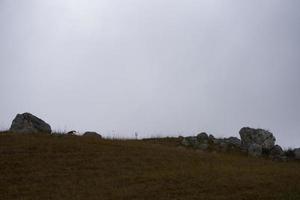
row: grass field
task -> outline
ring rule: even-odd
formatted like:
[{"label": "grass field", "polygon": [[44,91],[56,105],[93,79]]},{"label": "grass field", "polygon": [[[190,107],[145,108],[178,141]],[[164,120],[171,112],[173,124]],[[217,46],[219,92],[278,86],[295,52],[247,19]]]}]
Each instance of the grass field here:
[{"label": "grass field", "polygon": [[17,135],[6,133],[0,135],[0,200],[13,199],[27,200],[42,199],[138,199],[147,199],[152,200],[169,199],[173,200],[180,199],[202,199],[206,200],[215,199],[234,199],[238,200],[275,199],[300,200],[300,162],[275,162],[260,158],[250,158],[246,156],[233,153],[208,153],[180,147],[178,139],[174,138],[139,140],[106,140],[76,136],[40,135]]}]

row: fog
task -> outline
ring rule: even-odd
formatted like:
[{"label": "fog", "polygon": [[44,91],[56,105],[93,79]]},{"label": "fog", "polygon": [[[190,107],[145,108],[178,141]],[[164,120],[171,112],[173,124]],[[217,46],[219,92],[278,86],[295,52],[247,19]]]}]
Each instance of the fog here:
[{"label": "fog", "polygon": [[140,137],[192,135],[205,131],[218,137],[238,136],[238,130],[244,126],[269,129],[276,136],[277,142],[285,147],[300,146],[300,54],[300,1],[264,0],[241,1],[235,0],[187,0],[183,1],[161,0],[47,0],[0,0],[0,129],[8,129],[13,119],[17,113],[29,112],[47,121],[55,131],[63,131],[76,130],[82,132],[88,130],[97,131],[105,136],[122,137],[134,137],[134,132],[138,132]]}]

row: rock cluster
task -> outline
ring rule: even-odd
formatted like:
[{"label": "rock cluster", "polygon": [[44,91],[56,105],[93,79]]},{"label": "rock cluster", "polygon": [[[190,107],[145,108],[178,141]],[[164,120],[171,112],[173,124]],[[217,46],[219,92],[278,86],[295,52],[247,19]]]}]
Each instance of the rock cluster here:
[{"label": "rock cluster", "polygon": [[[15,133],[29,133],[27,134],[34,133],[48,133],[48,134],[52,133],[52,131],[50,125],[41,119],[29,113],[24,113],[22,114],[17,114],[12,123],[9,131]],[[83,136],[87,137],[102,138],[102,136],[96,132],[88,131],[83,134]],[[73,130],[68,132],[67,131],[66,135],[71,136],[81,135],[77,131]]]},{"label": "rock cluster", "polygon": [[[239,130],[240,139],[236,137],[222,138],[216,138],[212,135],[208,135],[205,133],[201,133],[196,136],[184,137],[181,144],[185,146],[203,150],[214,150],[227,151],[232,149],[247,153],[250,156],[258,157],[262,156],[266,156],[271,158],[275,160],[286,160],[287,158],[286,154],[280,146],[275,144],[276,139],[271,132],[261,129],[255,129],[246,127]],[[292,157],[300,160],[300,148],[292,151]]]},{"label": "rock cluster", "polygon": [[[262,156],[267,156],[275,160],[279,160],[283,161],[289,159],[295,159],[300,160],[300,148],[298,148],[293,150],[291,149],[284,151],[279,145],[275,145],[276,139],[271,132],[263,129],[256,129],[245,127],[239,131],[240,139],[236,137],[222,138],[216,138],[212,135],[208,135],[207,133],[203,132],[195,136],[183,137],[181,143],[184,146],[202,150],[222,151],[237,150],[242,152],[246,152],[249,156],[253,156],[257,157]],[[16,133],[46,133],[50,134],[52,132],[50,125],[41,119],[29,113],[25,113],[21,114],[18,114],[13,121],[10,128],[10,131]],[[87,131],[82,135],[85,137],[91,137],[100,139],[103,137],[96,132]],[[69,135],[77,135],[75,131],[71,131],[66,134]]]},{"label": "rock cluster", "polygon": [[229,149],[240,149],[241,145],[241,141],[238,138],[234,137],[227,138],[217,139],[212,135],[209,135],[208,137],[207,133],[202,132],[196,136],[192,136],[183,138],[182,143],[182,145],[189,147],[191,147],[202,150],[214,149],[223,151],[227,151]]},{"label": "rock cluster", "polygon": [[255,129],[247,127],[241,129],[239,133],[241,138],[242,144],[242,149],[248,153],[248,155],[255,156],[263,156],[261,155],[268,156],[275,160],[285,160],[287,159],[282,148],[278,145],[275,145],[276,138],[274,137],[272,133],[266,130],[260,129]]},{"label": "rock cluster", "polygon": [[11,132],[20,133],[51,133],[51,129],[50,125],[45,122],[41,119],[29,113],[25,113],[21,114],[17,114],[11,125],[10,130]]}]

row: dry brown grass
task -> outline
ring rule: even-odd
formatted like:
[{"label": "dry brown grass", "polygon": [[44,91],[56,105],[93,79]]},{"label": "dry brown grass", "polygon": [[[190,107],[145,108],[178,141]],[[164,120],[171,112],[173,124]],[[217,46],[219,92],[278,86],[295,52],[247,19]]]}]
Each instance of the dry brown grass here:
[{"label": "dry brown grass", "polygon": [[0,134],[0,199],[75,199],[147,199],[152,200],[173,199],[225,199],[249,200],[260,199],[300,199],[300,162],[281,163],[263,159],[250,158],[236,154],[206,153],[179,147],[177,139],[156,139],[140,141],[128,140],[96,140],[98,139],[72,136],[26,135]]}]

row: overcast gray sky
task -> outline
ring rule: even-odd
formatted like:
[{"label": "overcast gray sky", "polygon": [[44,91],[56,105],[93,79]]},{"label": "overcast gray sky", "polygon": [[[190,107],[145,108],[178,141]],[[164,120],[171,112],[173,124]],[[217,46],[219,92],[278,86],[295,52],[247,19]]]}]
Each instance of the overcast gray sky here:
[{"label": "overcast gray sky", "polygon": [[278,143],[286,147],[293,146],[300,146],[300,20],[300,0],[180,0],[25,0],[0,0],[0,129],[7,129],[17,113],[30,112],[47,121],[54,130],[76,130],[80,131],[93,130],[109,136],[133,137],[136,130],[141,137],[164,135],[193,135],[203,130],[216,136],[238,136],[239,129],[244,126],[265,128],[271,130],[277,138]]}]

